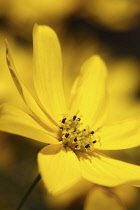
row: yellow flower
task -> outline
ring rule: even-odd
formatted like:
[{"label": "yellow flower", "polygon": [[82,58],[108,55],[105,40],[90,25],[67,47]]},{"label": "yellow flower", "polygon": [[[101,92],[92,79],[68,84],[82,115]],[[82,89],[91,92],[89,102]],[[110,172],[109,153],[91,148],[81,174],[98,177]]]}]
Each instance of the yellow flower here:
[{"label": "yellow flower", "polygon": [[84,8],[82,13],[84,14],[81,14],[87,18],[90,18],[94,20],[98,23],[112,30],[117,30],[121,31],[125,30],[129,30],[136,26],[138,24],[138,20],[137,16],[140,12],[140,5],[138,1],[136,0],[113,0],[115,1],[110,0],[106,1],[102,0],[89,0],[88,3],[85,0],[85,5],[82,7]]},{"label": "yellow flower", "polygon": [[84,210],[103,210],[101,209],[108,210],[126,210],[125,206],[121,200],[113,193],[107,188],[103,188],[99,186],[95,186],[89,193],[86,199],[84,206]]},{"label": "yellow flower", "polygon": [[140,130],[137,119],[128,120],[111,125],[107,125],[106,120],[106,87],[107,71],[105,65],[98,55],[93,56],[86,61],[81,68],[81,72],[74,83],[71,91],[71,95],[68,103],[65,102],[65,98],[63,86],[63,70],[60,46],[56,35],[53,30],[46,26],[34,26],[33,38],[34,54],[33,58],[34,68],[33,77],[35,92],[29,92],[19,77],[12,61],[8,47],[7,48],[7,60],[10,71],[17,88],[26,104],[29,110],[26,112],[9,105],[4,105],[1,107],[0,124],[0,130],[20,135],[49,144],[40,151],[38,155],[38,160],[39,170],[45,185],[50,193],[57,194],[67,189],[79,181],[82,177],[92,182],[97,184],[111,187],[125,183],[138,186],[140,183],[140,167],[138,166],[110,158],[103,154],[100,150],[114,150],[131,148],[139,145]]},{"label": "yellow flower", "polygon": [[[28,32],[29,32],[32,26],[35,21],[49,23],[57,23],[61,21],[73,13],[79,8],[80,4],[80,0],[75,0],[77,1],[71,0],[60,0],[59,2],[56,0],[32,0],[28,1],[20,0],[19,1],[13,0],[5,0],[1,6],[2,9],[3,7],[3,11],[0,11],[1,12],[5,11],[4,12],[4,14],[8,20],[14,24],[19,27],[23,26],[22,30],[26,31],[26,28]],[[29,24],[27,28],[22,25],[27,24]]]}]

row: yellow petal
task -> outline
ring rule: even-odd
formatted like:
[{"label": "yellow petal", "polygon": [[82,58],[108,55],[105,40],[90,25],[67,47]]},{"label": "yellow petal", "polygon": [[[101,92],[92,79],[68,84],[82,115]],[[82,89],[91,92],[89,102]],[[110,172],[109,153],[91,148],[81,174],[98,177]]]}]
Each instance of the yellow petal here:
[{"label": "yellow petal", "polygon": [[55,195],[60,193],[64,191],[78,182],[81,176],[80,177],[79,166],[79,162],[74,152],[68,148],[64,148],[61,144],[57,145],[50,145],[44,148],[39,152],[38,159],[39,169],[42,176],[42,178],[46,187],[49,192]]},{"label": "yellow petal", "polygon": [[103,155],[96,153],[92,156],[87,155],[83,153],[78,153],[79,158],[81,166],[82,174],[83,177],[88,180],[96,184],[102,185],[110,187],[119,185],[124,183],[128,183],[128,184],[140,186],[140,166],[135,165],[127,163],[107,157]]},{"label": "yellow petal", "polygon": [[106,79],[107,73],[105,64],[103,62],[99,56],[93,56],[87,60],[83,65],[79,76],[76,80],[73,86],[71,94],[70,106],[72,114],[76,114],[79,110],[82,115],[83,115],[83,119],[84,123],[92,126],[92,128],[94,124],[94,129],[101,125],[104,120],[105,115],[106,103]]},{"label": "yellow petal", "polygon": [[126,209],[123,205],[121,201],[116,195],[109,191],[109,189],[98,187],[96,187],[91,190],[86,199],[84,207],[84,210],[124,210]]},{"label": "yellow petal", "polygon": [[48,143],[53,144],[58,143],[57,136],[55,133],[51,133],[42,128],[30,115],[15,107],[10,105],[4,104],[4,105],[0,107],[0,130],[6,132],[23,136],[29,138],[46,143]]},{"label": "yellow petal", "polygon": [[47,116],[44,113],[36,102],[32,96],[26,88],[22,82],[18,75],[12,59],[10,52],[7,41],[6,42],[6,56],[8,67],[14,82],[21,96],[27,105],[28,107],[34,114],[38,120],[39,121],[40,121],[48,127],[48,129],[52,129],[56,130],[56,126],[53,124],[56,122],[52,121],[52,120],[48,113]]},{"label": "yellow petal", "polygon": [[111,150],[126,149],[138,146],[140,146],[140,123],[138,119],[130,119],[117,123],[119,124],[113,124],[109,126],[104,126],[99,134],[101,143],[99,144],[95,144],[95,148],[97,148],[103,150]]},{"label": "yellow petal", "polygon": [[62,61],[61,52],[58,39],[54,31],[50,28],[46,26],[39,26],[35,25],[33,33],[33,37],[34,57],[34,63],[35,67],[34,70],[34,81],[35,87],[38,97],[46,111],[51,114],[51,116],[55,119],[61,119],[63,114],[66,114],[66,106],[65,102],[63,85],[62,76]]}]

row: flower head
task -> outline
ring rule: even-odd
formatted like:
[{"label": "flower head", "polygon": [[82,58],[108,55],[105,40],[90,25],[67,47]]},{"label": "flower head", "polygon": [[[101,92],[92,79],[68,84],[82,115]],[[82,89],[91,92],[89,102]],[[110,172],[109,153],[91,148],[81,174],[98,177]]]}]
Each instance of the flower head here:
[{"label": "flower head", "polygon": [[105,156],[100,150],[113,150],[124,149],[139,146],[140,131],[137,118],[121,122],[111,125],[107,125],[106,119],[107,109],[107,93],[106,89],[107,73],[106,66],[99,56],[95,55],[88,59],[82,66],[80,75],[76,79],[72,88],[70,98],[68,103],[66,103],[63,85],[63,71],[61,51],[57,37],[54,31],[50,28],[46,26],[36,26],[34,27],[33,38],[34,54],[33,58],[34,64],[33,78],[35,90],[33,93],[27,89],[18,75],[13,63],[8,47],[7,48],[7,62],[12,76],[17,88],[28,108],[28,113],[10,105],[3,105],[1,108],[1,116],[0,129],[12,133],[20,135],[49,144],[40,151],[38,155],[38,160],[39,170],[46,186],[50,193],[55,194],[62,192],[80,180],[82,177],[94,183],[110,187],[126,183],[134,185],[140,185],[140,167]]}]

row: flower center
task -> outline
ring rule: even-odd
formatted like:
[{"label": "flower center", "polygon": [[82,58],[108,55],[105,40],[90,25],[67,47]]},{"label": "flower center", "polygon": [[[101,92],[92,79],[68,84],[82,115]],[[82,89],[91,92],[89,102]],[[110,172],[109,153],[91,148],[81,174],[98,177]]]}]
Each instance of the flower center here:
[{"label": "flower center", "polygon": [[99,136],[95,134],[95,131],[91,130],[90,129],[88,125],[86,128],[82,128],[81,118],[75,115],[71,118],[67,117],[63,118],[59,127],[60,129],[60,141],[62,141],[62,144],[69,147],[73,150],[78,150],[84,152],[94,151],[94,144],[100,141]]}]

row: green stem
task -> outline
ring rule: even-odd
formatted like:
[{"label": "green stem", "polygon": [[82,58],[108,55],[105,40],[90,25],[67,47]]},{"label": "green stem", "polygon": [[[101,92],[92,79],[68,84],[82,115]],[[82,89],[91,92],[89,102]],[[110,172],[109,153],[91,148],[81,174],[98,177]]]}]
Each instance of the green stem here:
[{"label": "green stem", "polygon": [[20,210],[26,200],[30,194],[33,190],[36,185],[39,181],[40,181],[41,177],[39,173],[37,176],[30,187],[21,201],[19,205],[16,210]]}]

